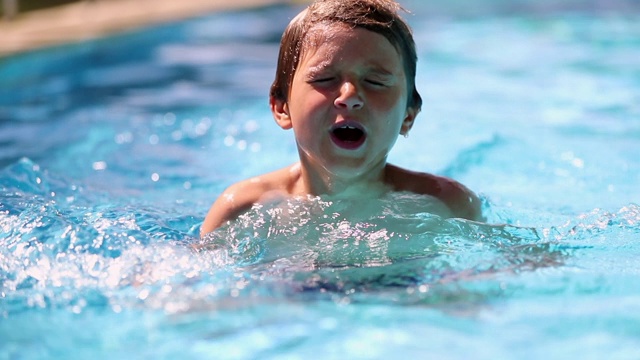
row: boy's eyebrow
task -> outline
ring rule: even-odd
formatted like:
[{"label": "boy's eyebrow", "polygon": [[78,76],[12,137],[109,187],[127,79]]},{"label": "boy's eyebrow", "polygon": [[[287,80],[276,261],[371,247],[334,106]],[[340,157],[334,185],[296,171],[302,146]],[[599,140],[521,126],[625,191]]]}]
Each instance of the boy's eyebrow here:
[{"label": "boy's eyebrow", "polygon": [[306,71],[307,75],[315,75],[324,72],[333,68],[332,64],[326,61],[322,61],[317,64],[308,67]]},{"label": "boy's eyebrow", "polygon": [[[316,76],[325,72],[330,71],[335,67],[331,63],[323,61],[315,65],[308,67],[305,75],[311,77]],[[372,72],[378,75],[388,77],[397,76],[397,74],[378,64],[374,64],[367,67],[367,72]]]},{"label": "boy's eyebrow", "polygon": [[373,65],[370,67],[370,71],[372,71],[380,75],[387,76],[393,76],[397,75],[395,73],[380,65]]},{"label": "boy's eyebrow", "polygon": [[326,61],[315,66],[308,67],[302,75],[307,79],[312,80],[316,78],[325,76],[332,73],[334,68],[331,64],[327,64]]}]

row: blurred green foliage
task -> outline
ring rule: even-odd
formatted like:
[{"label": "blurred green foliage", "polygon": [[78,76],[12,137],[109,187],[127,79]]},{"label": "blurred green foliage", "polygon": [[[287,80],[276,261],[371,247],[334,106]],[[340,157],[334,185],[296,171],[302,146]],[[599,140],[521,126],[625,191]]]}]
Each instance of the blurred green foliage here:
[{"label": "blurred green foliage", "polygon": [[[17,9],[18,13],[22,13],[35,10],[76,2],[79,0],[15,0],[17,4]],[[5,17],[5,3],[8,3],[4,0],[0,0],[0,4],[4,5],[0,7],[0,17]]]}]

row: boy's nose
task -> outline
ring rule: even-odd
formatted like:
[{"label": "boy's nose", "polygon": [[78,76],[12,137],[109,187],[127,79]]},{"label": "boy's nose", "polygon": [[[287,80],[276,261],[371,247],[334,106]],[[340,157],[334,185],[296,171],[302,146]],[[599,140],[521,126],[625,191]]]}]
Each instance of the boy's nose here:
[{"label": "boy's nose", "polygon": [[353,83],[347,81],[342,84],[339,95],[334,101],[334,105],[339,108],[345,108],[350,110],[362,108],[363,104],[363,101]]}]

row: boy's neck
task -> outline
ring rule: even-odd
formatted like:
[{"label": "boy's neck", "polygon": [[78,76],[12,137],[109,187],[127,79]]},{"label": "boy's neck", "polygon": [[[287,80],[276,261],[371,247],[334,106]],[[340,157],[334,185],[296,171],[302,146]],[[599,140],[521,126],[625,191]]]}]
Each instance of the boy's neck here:
[{"label": "boy's neck", "polygon": [[340,176],[329,171],[321,167],[305,165],[302,161],[293,166],[298,168],[299,173],[297,177],[297,192],[313,195],[327,195],[339,197],[376,197],[387,192],[389,188],[385,181],[385,168],[386,162],[382,163],[373,170],[361,175],[351,176]]}]

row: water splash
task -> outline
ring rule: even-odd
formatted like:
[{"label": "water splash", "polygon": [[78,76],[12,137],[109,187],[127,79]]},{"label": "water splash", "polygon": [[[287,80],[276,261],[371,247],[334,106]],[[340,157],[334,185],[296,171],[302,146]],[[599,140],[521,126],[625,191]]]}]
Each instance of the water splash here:
[{"label": "water splash", "polygon": [[452,288],[477,281],[497,279],[502,274],[512,274],[560,264],[564,254],[556,249],[557,239],[546,237],[537,229],[503,225],[492,225],[457,219],[444,219],[430,213],[415,210],[430,208],[429,199],[409,194],[394,194],[383,200],[331,201],[321,198],[295,199],[273,207],[257,206],[233,224],[208,235],[204,240],[204,247],[225,251],[250,273],[258,274],[262,284],[267,283],[290,296],[315,296],[353,300],[364,297],[369,300],[391,298],[398,302],[413,302],[417,301],[443,303],[451,300]]},{"label": "water splash", "polygon": [[[176,216],[168,210],[143,205],[136,207],[111,195],[109,203],[88,207],[84,205],[106,195],[87,191],[67,179],[59,179],[27,158],[0,171],[0,182],[3,198],[0,210],[0,252],[1,316],[9,317],[34,308],[48,309],[57,308],[77,312],[105,309],[118,312],[141,306],[171,313],[186,313],[203,308],[226,308],[273,299],[284,301],[328,300],[336,303],[375,302],[442,306],[482,304],[523,291],[514,279],[550,269],[589,268],[609,261],[598,257],[622,249],[637,254],[636,238],[639,231],[640,208],[632,203],[613,213],[598,209],[551,227],[525,227],[506,224],[493,225],[457,219],[444,219],[429,213],[431,203],[428,198],[401,193],[381,199],[335,200],[319,197],[295,199],[274,206],[257,206],[230,225],[210,234],[202,241],[195,239],[200,220],[192,215]],[[627,263],[626,272],[639,272]],[[549,291],[532,285],[532,291]],[[566,289],[566,283],[560,282],[557,288]],[[491,212],[491,203],[484,206]]]}]

